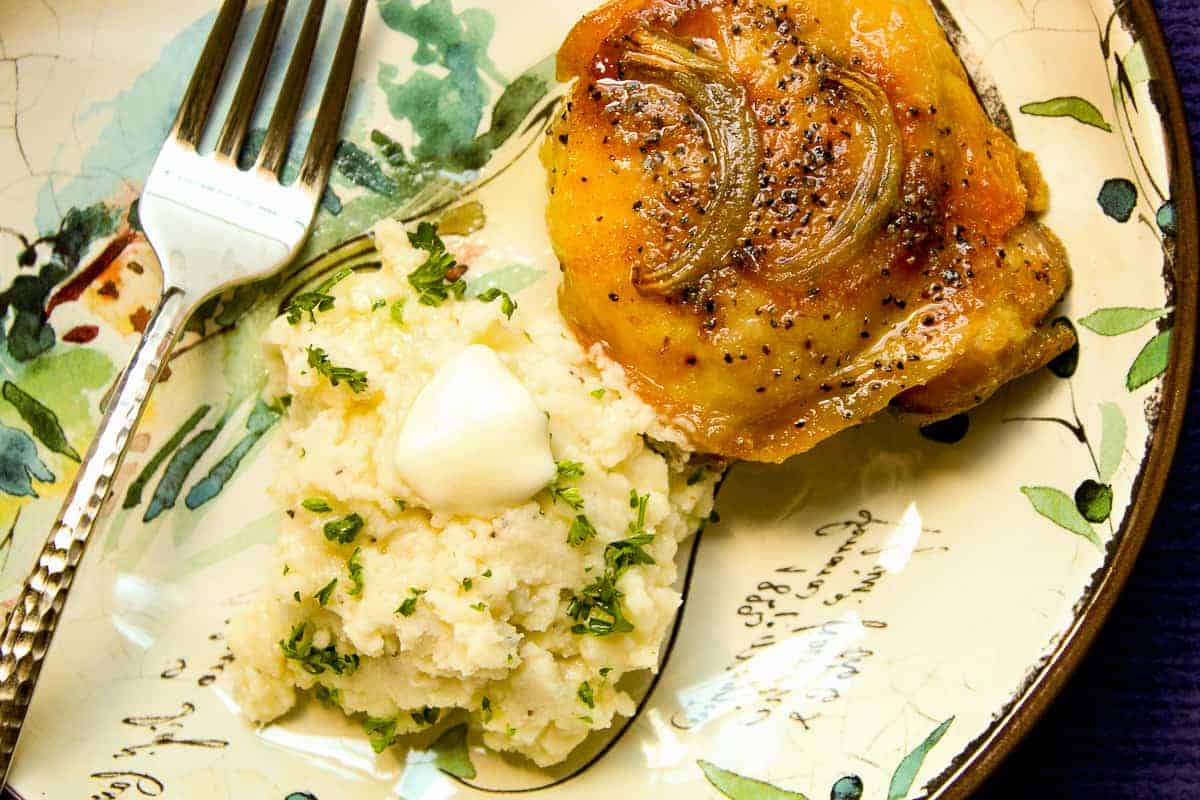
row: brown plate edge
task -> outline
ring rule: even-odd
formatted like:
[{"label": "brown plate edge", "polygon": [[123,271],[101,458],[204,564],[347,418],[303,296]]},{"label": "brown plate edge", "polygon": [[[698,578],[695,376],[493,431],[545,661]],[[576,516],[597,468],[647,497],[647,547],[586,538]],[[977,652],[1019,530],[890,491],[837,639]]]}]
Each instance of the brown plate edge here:
[{"label": "brown plate edge", "polygon": [[1130,0],[1126,6],[1133,28],[1144,47],[1152,75],[1162,88],[1160,109],[1169,155],[1171,191],[1180,223],[1172,276],[1175,311],[1172,359],[1161,388],[1159,412],[1148,455],[1134,487],[1133,499],[1110,561],[1098,570],[1086,595],[1077,606],[1074,621],[1056,647],[984,734],[975,739],[945,771],[926,785],[926,800],[967,800],[1034,727],[1084,659],[1126,583],[1147,538],[1167,482],[1183,427],[1192,380],[1197,324],[1197,282],[1200,271],[1200,218],[1197,206],[1197,184],[1187,112],[1161,24],[1150,0]]}]

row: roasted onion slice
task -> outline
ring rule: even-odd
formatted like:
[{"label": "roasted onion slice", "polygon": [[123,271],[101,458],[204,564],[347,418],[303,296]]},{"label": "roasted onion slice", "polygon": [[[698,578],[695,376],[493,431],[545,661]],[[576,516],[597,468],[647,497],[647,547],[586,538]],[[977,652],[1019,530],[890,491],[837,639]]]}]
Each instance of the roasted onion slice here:
[{"label": "roasted onion slice", "polygon": [[643,292],[669,295],[720,266],[737,244],[746,225],[757,190],[756,174],[761,158],[761,145],[754,118],[750,112],[745,89],[735,81],[723,65],[664,36],[639,30],[630,37],[638,49],[629,50],[622,62],[625,76],[660,84],[680,94],[702,120],[715,161],[714,176],[717,188],[700,226],[673,258],[657,268],[635,272],[633,282]]}]

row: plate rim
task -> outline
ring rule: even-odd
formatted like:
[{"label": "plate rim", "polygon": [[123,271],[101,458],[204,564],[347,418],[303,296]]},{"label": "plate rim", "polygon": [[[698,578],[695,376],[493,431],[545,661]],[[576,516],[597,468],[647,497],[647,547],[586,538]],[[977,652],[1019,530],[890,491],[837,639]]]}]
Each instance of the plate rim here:
[{"label": "plate rim", "polygon": [[1197,174],[1187,110],[1165,33],[1151,0],[1125,0],[1131,27],[1145,51],[1153,79],[1160,85],[1162,105],[1156,109],[1163,127],[1172,192],[1180,221],[1173,268],[1166,276],[1175,306],[1174,351],[1161,387],[1157,425],[1150,435],[1150,449],[1133,487],[1129,508],[1115,541],[1116,549],[1110,561],[1097,569],[1085,594],[1077,604],[1072,621],[1055,648],[983,734],[972,740],[944,771],[926,784],[925,800],[969,800],[1036,725],[1082,663],[1126,585],[1155,520],[1182,434],[1193,379],[1197,326],[1197,289],[1200,272],[1200,219],[1197,207]]},{"label": "plate rim", "polygon": [[[993,774],[1038,723],[1082,663],[1124,589],[1155,521],[1182,434],[1194,376],[1200,272],[1200,210],[1198,206],[1197,174],[1187,110],[1167,40],[1152,0],[1124,0],[1132,29],[1145,50],[1153,79],[1160,85],[1162,106],[1157,109],[1163,128],[1172,193],[1180,222],[1172,274],[1166,275],[1175,309],[1172,359],[1162,380],[1157,425],[1150,435],[1150,448],[1133,487],[1129,508],[1119,532],[1110,562],[1097,568],[1084,597],[1078,603],[1070,625],[1054,649],[984,732],[970,742],[949,766],[925,785],[924,800],[968,800]],[[0,800],[26,800],[12,785],[0,786]]]}]

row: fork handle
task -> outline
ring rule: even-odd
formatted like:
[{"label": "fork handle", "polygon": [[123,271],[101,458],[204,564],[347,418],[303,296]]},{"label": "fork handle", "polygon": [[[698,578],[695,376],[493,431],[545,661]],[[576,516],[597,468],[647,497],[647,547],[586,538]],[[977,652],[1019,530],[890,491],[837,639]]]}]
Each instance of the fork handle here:
[{"label": "fork handle", "polygon": [[130,363],[124,373],[46,543],[7,620],[0,644],[0,788],[5,784],[16,746],[49,645],[55,632],[77,568],[81,560],[97,518],[123,460],[130,439],[191,308],[188,297],[179,289],[167,289],[146,329]]}]

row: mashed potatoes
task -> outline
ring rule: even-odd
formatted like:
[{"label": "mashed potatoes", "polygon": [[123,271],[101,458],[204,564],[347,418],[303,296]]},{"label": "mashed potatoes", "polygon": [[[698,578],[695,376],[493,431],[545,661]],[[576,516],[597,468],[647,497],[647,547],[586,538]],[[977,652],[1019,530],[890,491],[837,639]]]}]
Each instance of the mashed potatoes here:
[{"label": "mashed potatoes", "polygon": [[[383,223],[374,233],[385,264],[381,272],[350,275],[330,290],[334,306],[274,322],[266,338],[274,393],[292,398],[277,443],[274,496],[286,510],[266,589],[229,630],[235,694],[247,716],[264,723],[288,712],[304,689],[360,718],[377,747],[464,714],[489,747],[523,753],[541,766],[562,761],[588,734],[633,711],[634,701],[617,687],[623,673],[657,667],[659,650],[681,598],[673,587],[677,546],[710,514],[717,473],[688,463],[686,441],[625,387],[621,371],[584,351],[566,328],[555,303],[558,274],[548,274],[513,296],[518,309],[507,319],[503,302],[451,295],[438,306],[423,305],[407,277],[428,260],[397,223]],[[398,441],[417,396],[443,367],[472,345],[487,345],[543,412],[557,475],[528,498],[497,511],[464,513],[428,508],[397,464]],[[511,264],[487,248],[485,231],[478,240],[447,239],[447,246],[471,263],[468,280]]]}]

